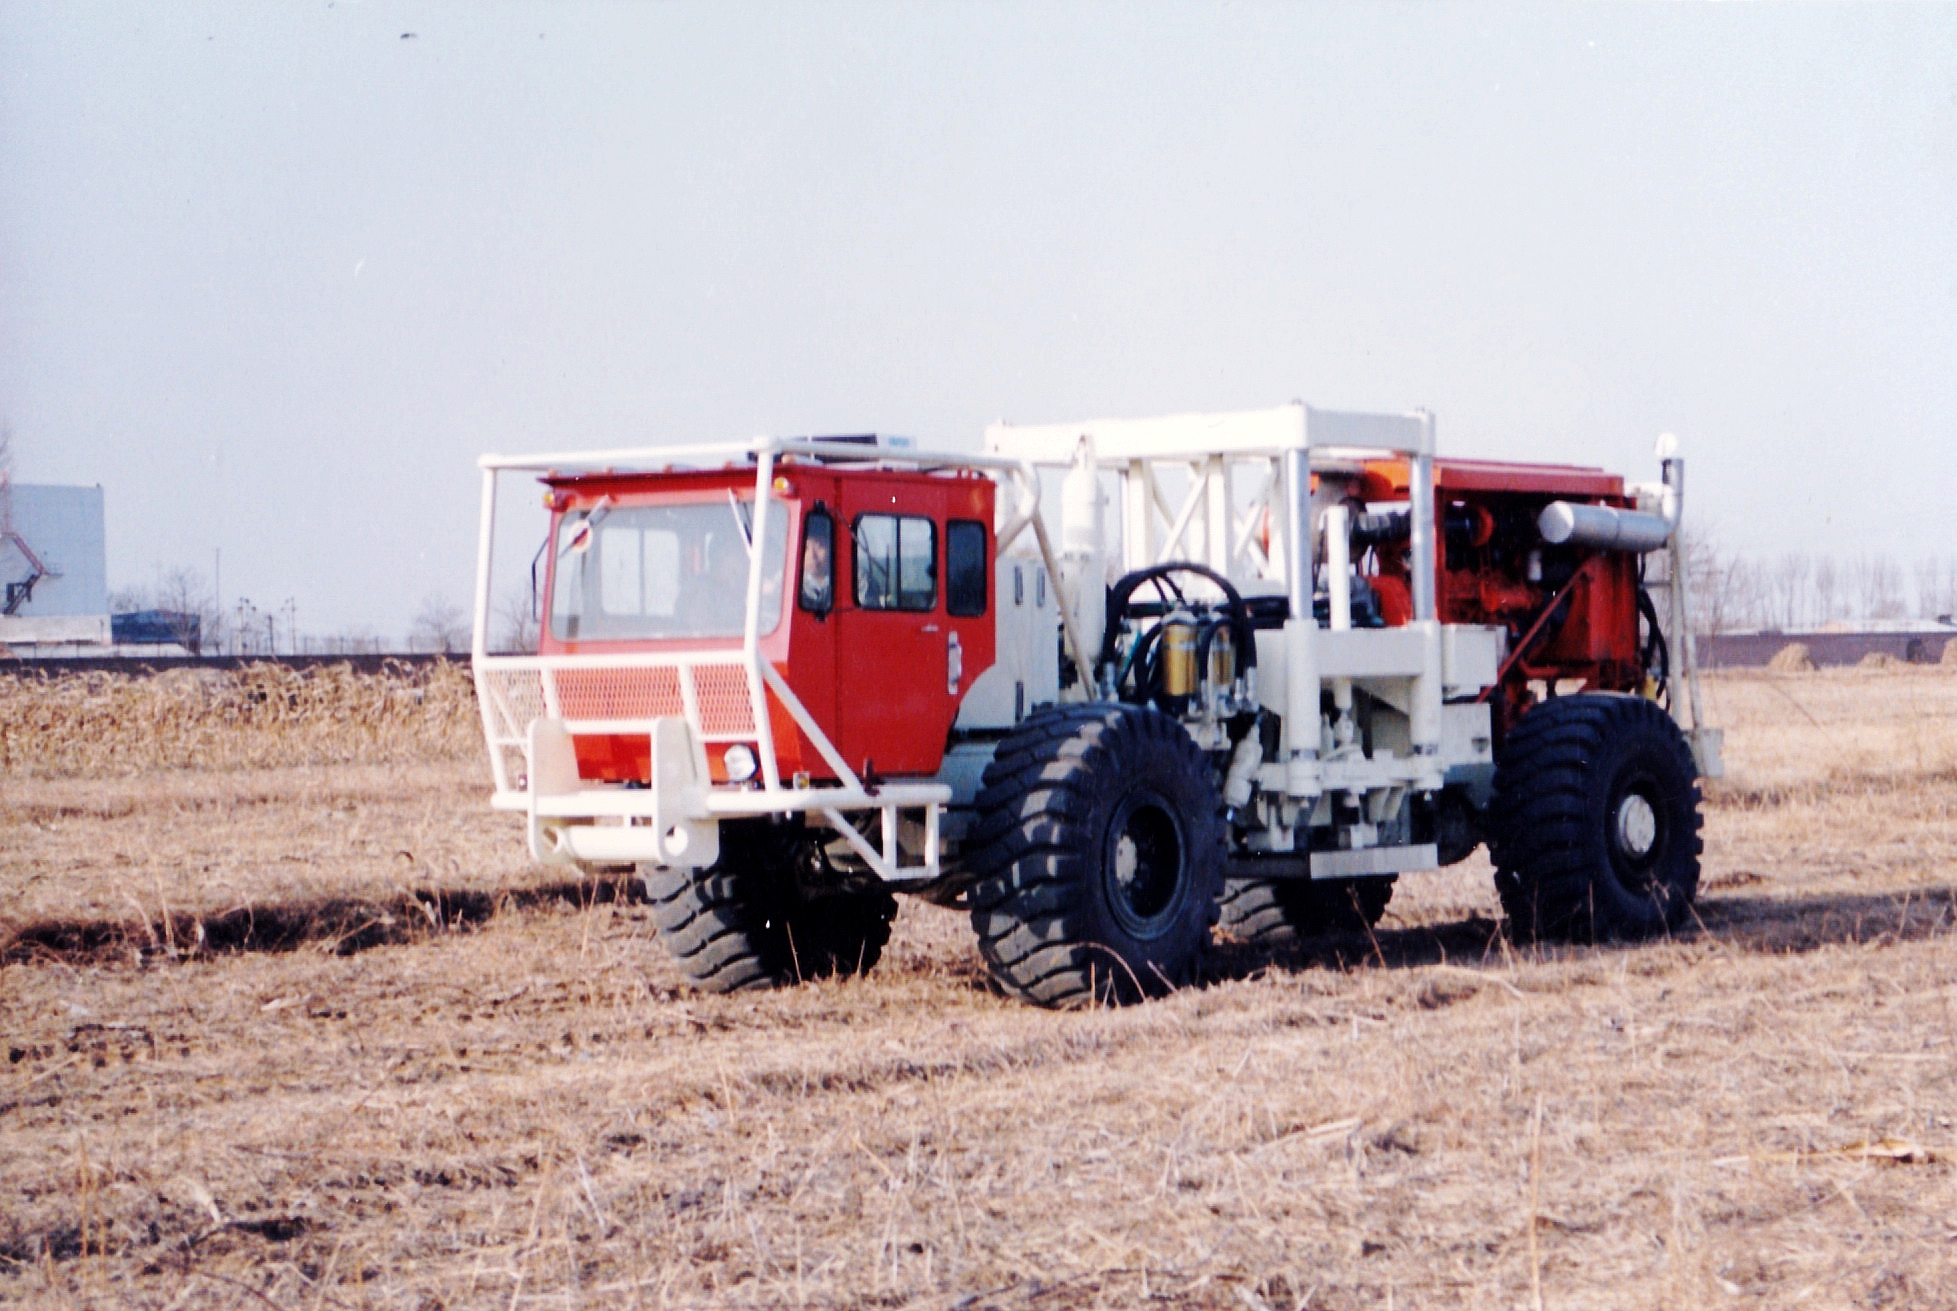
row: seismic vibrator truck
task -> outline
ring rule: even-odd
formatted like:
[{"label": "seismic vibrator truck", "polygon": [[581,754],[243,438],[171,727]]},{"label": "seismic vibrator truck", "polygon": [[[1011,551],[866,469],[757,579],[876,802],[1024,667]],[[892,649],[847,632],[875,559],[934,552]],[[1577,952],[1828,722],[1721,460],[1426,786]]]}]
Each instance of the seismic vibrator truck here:
[{"label": "seismic vibrator truck", "polygon": [[[1216,926],[1253,940],[1372,926],[1400,875],[1458,863],[1485,841],[1512,935],[1630,939],[1672,930],[1691,914],[1701,853],[1698,777],[1718,774],[1719,732],[1702,726],[1678,528],[1684,465],[1661,438],[1662,482],[1635,486],[1599,469],[1436,458],[1431,415],[1334,412],[1295,404],[1265,411],[987,429],[982,454],[929,452],[871,436],[485,458],[473,665],[499,808],[523,815],[534,859],[592,869],[637,866],[664,944],[694,985],[718,992],[870,970],[887,943],[898,891],[969,910],[984,961],[1004,991],[1045,1006],[1142,997],[1190,982]],[[499,476],[539,479],[550,525],[530,569],[536,636],[518,653],[491,650]]]}]

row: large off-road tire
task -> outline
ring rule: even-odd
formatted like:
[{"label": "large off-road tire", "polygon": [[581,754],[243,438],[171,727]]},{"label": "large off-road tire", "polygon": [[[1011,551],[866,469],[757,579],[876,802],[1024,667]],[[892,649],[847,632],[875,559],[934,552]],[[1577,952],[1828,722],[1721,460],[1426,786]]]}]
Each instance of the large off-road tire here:
[{"label": "large off-road tire", "polygon": [[720,859],[711,868],[695,871],[641,866],[660,938],[687,979],[703,991],[722,993],[773,987],[811,979],[867,973],[880,959],[897,906],[886,889],[811,892],[797,876],[797,861],[810,858],[802,845],[810,840],[794,828],[757,821],[723,822]]},{"label": "large off-road tire", "polygon": [[1037,1004],[1056,1007],[1161,995],[1194,979],[1214,921],[1224,858],[1224,826],[1209,763],[1177,721],[1151,709],[1111,702],[1058,706],[1036,713],[1004,740],[984,774],[972,839],[972,919],[984,960],[1006,992]]},{"label": "large off-road tire", "polygon": [[1498,752],[1490,844],[1496,883],[1513,935],[1523,940],[1552,937],[1586,940],[1637,939],[1667,932],[1684,923],[1696,895],[1700,870],[1700,795],[1691,751],[1671,716],[1649,700],[1627,696],[1581,695],[1551,699],[1525,712]]},{"label": "large off-road tire", "polygon": [[1261,946],[1277,946],[1300,939],[1338,934],[1362,933],[1378,923],[1391,899],[1396,875],[1330,880],[1238,878],[1226,879],[1221,904],[1220,928],[1247,942]]}]

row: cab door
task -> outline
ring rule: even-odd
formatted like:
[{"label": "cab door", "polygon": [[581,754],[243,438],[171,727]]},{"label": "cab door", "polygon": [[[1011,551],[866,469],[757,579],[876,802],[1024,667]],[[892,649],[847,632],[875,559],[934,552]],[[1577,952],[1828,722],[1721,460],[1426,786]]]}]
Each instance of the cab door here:
[{"label": "cab door", "polygon": [[945,532],[942,489],[923,478],[879,477],[841,480],[838,544],[847,563],[835,602],[837,746],[847,764],[867,776],[931,774],[938,769],[958,696],[948,688],[948,630],[942,573]]}]

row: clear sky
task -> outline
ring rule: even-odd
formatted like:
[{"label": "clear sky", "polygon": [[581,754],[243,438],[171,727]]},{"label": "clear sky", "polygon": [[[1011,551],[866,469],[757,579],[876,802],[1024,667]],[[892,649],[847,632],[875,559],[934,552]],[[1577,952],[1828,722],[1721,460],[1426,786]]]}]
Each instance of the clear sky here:
[{"label": "clear sky", "polygon": [[479,452],[871,429],[969,447],[987,423],[1256,407],[1285,402],[1436,411],[1444,453],[1593,462],[1650,478],[1654,435],[1676,430],[1691,464],[1691,507],[1730,548],[1957,555],[1957,6],[1640,6],[792,4],[41,4],[0,6],[0,421],[12,426],[19,478],[106,486],[112,583],[222,556],[226,598],[298,602],[301,629],[401,631],[427,595],[468,596]]}]

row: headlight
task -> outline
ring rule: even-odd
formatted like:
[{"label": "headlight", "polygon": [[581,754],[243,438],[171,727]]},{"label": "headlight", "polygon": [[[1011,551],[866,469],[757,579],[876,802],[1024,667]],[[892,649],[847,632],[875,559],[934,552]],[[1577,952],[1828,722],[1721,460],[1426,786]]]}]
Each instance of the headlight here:
[{"label": "headlight", "polygon": [[745,744],[736,744],[727,748],[723,756],[723,762],[728,778],[734,782],[745,782],[753,778],[757,771],[758,763],[754,751]]}]

